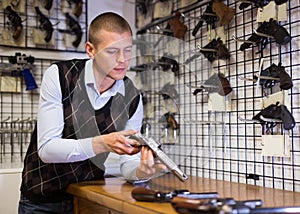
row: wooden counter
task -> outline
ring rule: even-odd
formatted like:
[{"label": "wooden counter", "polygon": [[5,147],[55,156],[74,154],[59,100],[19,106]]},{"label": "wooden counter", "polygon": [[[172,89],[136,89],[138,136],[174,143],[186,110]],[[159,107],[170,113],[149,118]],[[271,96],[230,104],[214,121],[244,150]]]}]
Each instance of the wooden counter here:
[{"label": "wooden counter", "polygon": [[[101,181],[86,182],[70,185],[67,191],[74,195],[75,213],[98,213],[117,214],[121,213],[138,214],[145,214],[162,213],[171,214],[176,212],[169,203],[137,202],[131,196],[131,192],[134,187],[133,185],[128,183],[121,178],[107,178]],[[218,180],[194,177],[190,177],[185,183],[180,182],[178,179],[171,174],[168,174],[161,177],[151,180],[148,184],[151,189],[163,191],[173,191],[176,189],[187,189],[191,192],[218,192],[220,197],[232,197],[237,200],[242,200],[261,199],[264,203],[263,207],[300,206],[300,193],[298,192],[287,191],[251,185]]]}]

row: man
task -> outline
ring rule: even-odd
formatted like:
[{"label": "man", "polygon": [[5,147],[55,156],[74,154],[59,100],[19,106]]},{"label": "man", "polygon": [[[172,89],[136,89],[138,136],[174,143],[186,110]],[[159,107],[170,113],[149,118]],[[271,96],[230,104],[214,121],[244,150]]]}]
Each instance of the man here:
[{"label": "man", "polygon": [[45,72],[41,86],[36,129],[33,134],[24,162],[24,167],[22,175],[21,198],[19,205],[19,213],[73,213],[72,197],[64,191],[70,183],[100,179],[104,179],[104,163],[109,153],[113,152],[121,155],[121,173],[127,180],[137,180],[149,178],[165,166],[154,163],[152,151],[147,148],[140,149],[137,142],[127,137],[134,134],[141,128],[143,111],[141,96],[130,79],[126,77],[126,73],[132,53],[132,31],[126,20],[117,14],[109,12],[101,14],[94,19],[90,25],[88,42],[86,42],[86,51],[90,59],[76,59],[59,62],[52,65]]}]

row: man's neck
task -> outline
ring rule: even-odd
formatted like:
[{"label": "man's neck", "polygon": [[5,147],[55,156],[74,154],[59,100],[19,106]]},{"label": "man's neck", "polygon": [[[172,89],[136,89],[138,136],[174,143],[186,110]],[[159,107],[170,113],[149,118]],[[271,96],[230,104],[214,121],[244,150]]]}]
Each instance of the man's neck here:
[{"label": "man's neck", "polygon": [[116,81],[116,80],[113,79],[107,76],[103,78],[99,86],[98,85],[97,83],[97,88],[100,93],[100,94],[108,90],[113,86]]}]

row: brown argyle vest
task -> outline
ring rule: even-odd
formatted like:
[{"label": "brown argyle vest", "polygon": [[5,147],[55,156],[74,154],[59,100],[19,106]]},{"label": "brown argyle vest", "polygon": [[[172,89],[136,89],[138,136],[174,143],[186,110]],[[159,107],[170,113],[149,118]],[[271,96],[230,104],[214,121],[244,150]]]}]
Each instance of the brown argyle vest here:
[{"label": "brown argyle vest", "polygon": [[[126,123],[136,110],[140,99],[138,90],[134,86],[131,80],[126,77],[124,78],[125,90],[125,97],[118,93],[107,102],[104,107],[98,110],[94,110],[88,98],[84,82],[84,70],[86,59],[82,60],[75,59],[56,63],[59,69],[59,73],[62,96],[62,101],[64,112],[64,121],[63,138],[74,139],[82,139],[121,130],[124,129]],[[105,170],[104,163],[109,153],[100,154],[93,158],[79,162],[61,163],[44,163],[38,155],[37,148],[37,132],[35,127],[24,161],[24,167],[22,175],[21,193],[34,202],[55,202],[63,200],[70,197],[65,191],[69,184],[84,181],[103,179]]]}]

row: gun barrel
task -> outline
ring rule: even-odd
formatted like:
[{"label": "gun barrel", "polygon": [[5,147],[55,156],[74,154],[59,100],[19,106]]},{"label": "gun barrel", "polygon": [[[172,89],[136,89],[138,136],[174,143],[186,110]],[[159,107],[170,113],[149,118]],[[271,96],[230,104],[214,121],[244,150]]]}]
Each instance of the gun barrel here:
[{"label": "gun barrel", "polygon": [[173,174],[183,182],[187,180],[188,178],[188,176],[180,170],[178,166],[161,150],[159,149],[156,153],[157,157],[170,169]]},{"label": "gun barrel", "polygon": [[250,210],[250,214],[261,214],[278,213],[291,213],[289,214],[295,213],[299,213],[300,207],[298,206],[294,206],[296,207],[276,207],[272,208],[274,207],[269,208],[269,207],[262,208],[258,208]]},{"label": "gun barrel", "polygon": [[178,197],[185,199],[191,199],[195,200],[206,199],[214,199],[219,197],[219,196],[218,192],[203,192],[199,193],[192,193],[184,194],[186,193],[181,194],[177,194],[177,198]]}]

